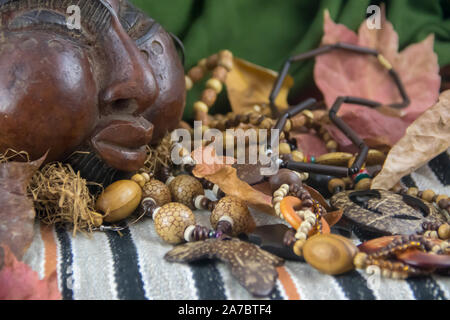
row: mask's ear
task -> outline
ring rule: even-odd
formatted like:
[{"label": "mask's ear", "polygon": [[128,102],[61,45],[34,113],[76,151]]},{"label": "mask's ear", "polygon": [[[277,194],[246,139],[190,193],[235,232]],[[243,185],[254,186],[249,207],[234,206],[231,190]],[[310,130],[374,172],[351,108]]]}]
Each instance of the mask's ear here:
[{"label": "mask's ear", "polygon": [[172,33],[170,33],[171,36],[175,43],[178,50],[181,55],[181,58],[183,66],[185,66],[185,48],[183,43],[177,36]]}]

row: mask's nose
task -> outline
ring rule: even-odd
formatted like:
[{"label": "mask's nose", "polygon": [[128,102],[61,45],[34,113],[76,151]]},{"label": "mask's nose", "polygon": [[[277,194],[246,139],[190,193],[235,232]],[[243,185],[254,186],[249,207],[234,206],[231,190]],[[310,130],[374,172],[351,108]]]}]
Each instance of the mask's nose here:
[{"label": "mask's nose", "polygon": [[106,54],[107,58],[106,65],[107,72],[106,77],[107,81],[103,91],[100,96],[100,102],[102,106],[102,110],[108,114],[115,113],[121,113],[132,114],[136,116],[141,114],[154,103],[158,96],[159,89],[152,69],[144,56],[138,48],[135,43],[128,35],[121,25],[117,17],[113,17],[111,27],[105,38]]}]

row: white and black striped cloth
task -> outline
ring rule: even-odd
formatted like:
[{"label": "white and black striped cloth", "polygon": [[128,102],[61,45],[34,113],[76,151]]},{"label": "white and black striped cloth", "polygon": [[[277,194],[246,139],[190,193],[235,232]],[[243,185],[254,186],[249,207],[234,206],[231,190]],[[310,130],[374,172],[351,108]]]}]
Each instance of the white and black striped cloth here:
[{"label": "white and black striped cloth", "polygon": [[[167,299],[174,300],[207,299],[224,299],[241,300],[254,299],[246,290],[241,287],[224,264],[219,262],[201,262],[187,265],[167,263],[163,257],[172,247],[162,242],[156,233],[152,221],[148,219],[132,226],[120,236],[115,232],[94,233],[90,238],[82,235],[74,237],[65,230],[52,230],[56,245],[56,259],[60,290],[64,299]],[[293,262],[286,262],[285,268],[292,281],[291,292],[293,286],[301,299],[450,299],[450,278],[436,275],[417,279],[401,280],[381,279],[378,284],[370,280],[371,276],[359,271],[353,271],[344,275],[336,276],[323,275],[305,263]],[[427,165],[402,180],[408,186],[416,186],[420,189],[431,189],[440,194],[450,194],[450,163],[448,151],[434,159]],[[36,223],[36,236],[24,259],[42,278],[45,273],[45,245],[40,226]],[[278,281],[275,289],[268,299],[287,299],[291,297],[284,284]],[[280,223],[277,219],[261,214],[254,214],[258,224]],[[195,212],[200,223],[206,224],[208,220],[208,212]]]}]

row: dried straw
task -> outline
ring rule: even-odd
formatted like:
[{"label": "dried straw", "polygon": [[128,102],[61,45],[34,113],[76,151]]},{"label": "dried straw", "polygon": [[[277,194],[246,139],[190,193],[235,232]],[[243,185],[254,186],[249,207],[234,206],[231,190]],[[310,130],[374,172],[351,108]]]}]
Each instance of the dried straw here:
[{"label": "dried straw", "polygon": [[160,166],[169,167],[171,162],[170,155],[171,157],[171,135],[167,134],[161,141],[159,145],[155,148],[147,147],[147,158],[145,162],[144,166],[142,170],[149,173],[155,173]]},{"label": "dried straw", "polygon": [[94,228],[102,225],[102,215],[96,212],[94,208],[95,204],[95,198],[89,193],[87,180],[81,178],[79,172],[75,173],[73,169],[70,165],[57,162],[48,164],[45,166],[34,175],[29,186],[29,192],[34,201],[35,208],[39,215],[41,221],[46,224],[72,224],[74,237],[78,231],[85,232],[92,232]]}]

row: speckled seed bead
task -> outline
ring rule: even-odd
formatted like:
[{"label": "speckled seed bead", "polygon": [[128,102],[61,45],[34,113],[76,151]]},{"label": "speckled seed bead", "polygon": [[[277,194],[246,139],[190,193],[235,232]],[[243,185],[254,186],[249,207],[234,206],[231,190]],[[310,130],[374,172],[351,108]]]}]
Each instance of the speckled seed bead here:
[{"label": "speckled seed bead", "polygon": [[191,176],[187,175],[179,175],[172,180],[169,184],[169,189],[172,197],[172,201],[181,203],[187,206],[193,210],[195,209],[194,202],[195,198],[199,195],[204,195],[204,190],[202,184],[195,178]]},{"label": "speckled seed bead", "polygon": [[192,225],[195,225],[195,217],[192,211],[186,206],[180,203],[173,203],[173,202],[165,205],[158,210],[154,215],[155,229],[159,236],[165,241],[171,244],[178,244],[184,242],[184,237],[186,228]]},{"label": "speckled seed bead", "polygon": [[143,192],[144,198],[149,197],[155,200],[155,201],[158,206],[162,206],[172,201],[171,198],[171,194],[169,188],[162,182],[158,180],[154,179],[152,179],[143,186]]},{"label": "speckled seed bead", "polygon": [[242,201],[236,197],[230,196],[226,196],[219,201],[215,207],[210,217],[210,222],[214,229],[216,229],[218,223],[222,217],[227,216],[232,219],[233,223],[232,235],[236,236],[244,232],[250,232],[255,227],[255,223],[246,204]]}]

